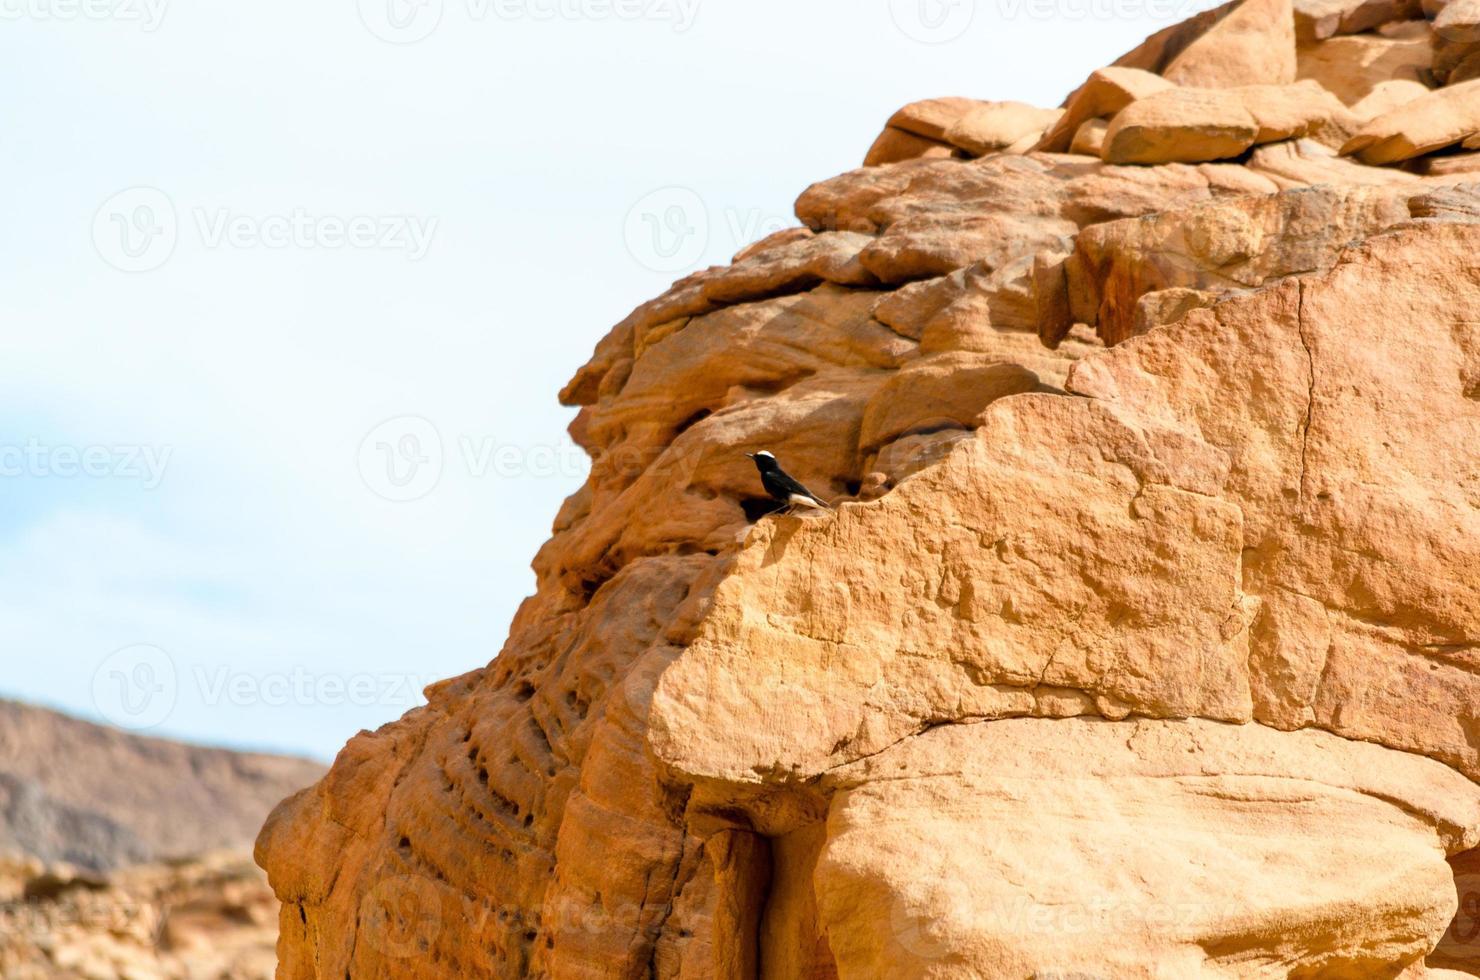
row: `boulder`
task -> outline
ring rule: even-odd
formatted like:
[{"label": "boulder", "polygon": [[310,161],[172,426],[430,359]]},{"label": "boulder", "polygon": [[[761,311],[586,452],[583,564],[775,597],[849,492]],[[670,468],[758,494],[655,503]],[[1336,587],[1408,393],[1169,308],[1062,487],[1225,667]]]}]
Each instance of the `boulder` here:
[{"label": "boulder", "polygon": [[1318,142],[1338,149],[1358,129],[1359,120],[1339,99],[1314,81],[1307,80],[1291,85],[1262,85],[1236,89],[1259,128],[1254,140],[1256,144],[1275,142],[1308,136]]},{"label": "boulder", "polygon": [[1440,41],[1464,44],[1473,44],[1480,41],[1480,0],[1450,0],[1433,20],[1433,28]]},{"label": "boulder", "polygon": [[1069,149],[1071,153],[1081,154],[1098,158],[1103,154],[1106,135],[1108,131],[1108,124],[1104,119],[1087,119],[1075,133]]},{"label": "boulder", "polygon": [[1172,162],[1199,162],[1237,157],[1254,145],[1261,127],[1237,92],[1221,89],[1182,88],[1169,90],[1139,100],[1117,114],[1111,122],[1105,135],[1103,157],[1110,164],[1158,164]]},{"label": "boulder", "polygon": [[978,100],[959,97],[946,97],[918,101],[901,108],[888,120],[887,127],[903,131],[933,141],[944,142],[947,129],[965,114],[981,105]]},{"label": "boulder", "polygon": [[1379,165],[1404,161],[1458,144],[1480,133],[1480,79],[1436,90],[1414,101],[1368,121],[1341,149],[1342,154],[1359,156],[1365,163]]},{"label": "boulder", "polygon": [[1096,119],[1107,119],[1138,99],[1176,87],[1159,75],[1139,69],[1112,66],[1095,71],[1083,85],[1068,97],[1063,114],[1046,132],[1035,148],[1040,151],[1061,152],[1071,149],[1073,139],[1086,122]]},{"label": "boulder", "polygon": [[808,233],[806,237],[783,240],[775,245],[749,250],[729,267],[705,280],[701,288],[702,298],[715,305],[739,303],[808,290],[825,282],[858,287],[876,286],[878,281],[860,264],[859,254],[873,239],[869,236],[853,232],[831,232],[815,235]]},{"label": "boulder", "polygon": [[1420,0],[1295,0],[1294,11],[1297,40],[1302,42],[1323,40],[1338,35],[1358,34],[1395,21],[1405,21],[1423,16]]},{"label": "boulder", "polygon": [[1041,109],[1019,102],[997,102],[978,105],[957,119],[945,129],[944,140],[976,157],[1010,147],[1030,137],[1029,146],[1036,144],[1045,130],[1054,124],[1062,114],[1062,110]]},{"label": "boulder", "polygon": [[928,139],[894,127],[886,127],[867,152],[863,165],[869,167],[919,158],[931,159],[948,158],[954,155],[954,148],[947,144]]},{"label": "boulder", "polygon": [[1256,84],[1285,84],[1295,80],[1296,66],[1294,16],[1291,0],[1243,0],[1235,8],[1173,58],[1161,74],[1174,84],[1202,88],[1222,88]]},{"label": "boulder", "polygon": [[[1328,976],[1383,976],[1391,964],[1419,963],[1444,933],[1455,910],[1454,879],[1444,858],[1469,842],[1477,788],[1439,763],[1310,731],[1286,737],[1258,727],[1189,722],[1020,719],[994,723],[943,726],[828,775],[838,790],[828,813],[826,840],[814,870],[821,921],[841,975],[1027,977],[1284,976],[1292,964],[1318,964]],[[1330,842],[1314,852],[1307,844],[1312,834]],[[1385,826],[1381,839],[1365,828]]]},{"label": "boulder", "polygon": [[[1302,44],[1298,51],[1297,75],[1300,80],[1314,80],[1349,106],[1355,106],[1381,86],[1396,82],[1418,84],[1433,64],[1433,50],[1424,25],[1425,36],[1414,38],[1392,38],[1371,34],[1335,37],[1314,43]],[[1423,86],[1422,95],[1429,87]]]}]

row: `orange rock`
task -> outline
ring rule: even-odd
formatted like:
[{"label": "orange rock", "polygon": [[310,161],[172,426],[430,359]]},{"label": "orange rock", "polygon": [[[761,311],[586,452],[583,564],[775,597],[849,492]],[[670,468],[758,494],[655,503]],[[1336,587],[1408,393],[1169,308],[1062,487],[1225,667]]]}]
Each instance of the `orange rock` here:
[{"label": "orange rock", "polygon": [[1310,136],[1319,143],[1338,148],[1358,129],[1358,119],[1337,98],[1314,81],[1307,80],[1291,85],[1260,85],[1236,89],[1259,128],[1254,143],[1260,144]]},{"label": "orange rock", "polygon": [[[1433,66],[1433,49],[1424,24],[1425,36],[1416,38],[1390,38],[1372,34],[1345,36],[1303,45],[1298,50],[1297,73],[1298,79],[1315,81],[1353,108],[1384,85],[1395,83],[1419,85],[1423,73]],[[1424,86],[1415,96],[1425,94],[1429,87]]]},{"label": "orange rock", "polygon": [[1153,73],[1137,69],[1110,66],[1093,72],[1087,81],[1068,98],[1063,115],[1046,132],[1036,147],[1040,151],[1061,152],[1071,149],[1073,140],[1084,124],[1094,119],[1109,118],[1136,100],[1174,87],[1172,83]]},{"label": "orange rock", "polygon": [[834,232],[783,241],[773,246],[745,252],[735,263],[705,280],[700,290],[704,299],[715,305],[731,304],[802,291],[826,282],[859,287],[875,286],[879,283],[861,264],[858,253],[873,240],[869,236],[852,232]]},{"label": "orange rock", "polygon": [[1121,164],[1149,164],[1211,161],[1239,156],[1255,144],[1261,128],[1238,93],[1227,90],[1186,88],[1168,90],[1133,103],[1114,117],[1105,136],[1103,156],[1107,162]]},{"label": "orange rock", "polygon": [[1296,63],[1294,19],[1291,0],[1243,0],[1223,18],[1174,57],[1161,73],[1174,84],[1204,88],[1221,88],[1255,84],[1286,84],[1295,80]]},{"label": "orange rock", "polygon": [[[1377,965],[1418,961],[1444,932],[1454,911],[1453,878],[1444,856],[1468,844],[1465,809],[1477,804],[1476,787],[1441,764],[1316,732],[1283,735],[1258,727],[1181,722],[1022,719],[937,728],[828,775],[827,785],[835,787],[826,841],[814,872],[821,922],[841,975],[890,976],[1283,976],[1291,963],[1314,962],[1352,976],[1390,975]],[[1053,874],[1039,877],[1041,841],[1054,839]],[[1359,937],[1340,908],[1350,899],[1364,906]],[[1328,845],[1312,854],[1306,834],[1317,824],[1326,827]],[[1380,838],[1366,828],[1386,826]]]},{"label": "orange rock", "polygon": [[1089,119],[1084,122],[1074,134],[1070,147],[1070,152],[1099,158],[1103,152],[1106,134],[1108,130],[1108,123],[1101,119]]},{"label": "orange rock", "polygon": [[1030,147],[1037,143],[1045,129],[1053,125],[1063,113],[1059,110],[1040,109],[1020,102],[982,103],[955,120],[946,128],[943,139],[950,144],[976,156],[1010,147],[1026,139]]},{"label": "orange rock", "polygon": [[[1242,0],[1161,32],[1077,90],[1034,150],[1007,128],[984,136],[992,104],[966,98],[912,104],[890,121],[899,152],[941,154],[869,166],[812,185],[795,206],[801,224],[744,249],[730,265],[692,274],[615,326],[563,392],[592,469],[533,563],[538,584],[490,665],[430,689],[428,707],[348,744],[326,780],[280,807],[258,843],[281,907],[281,978],[624,977],[1247,976],[1437,978],[1455,964],[1456,887],[1480,839],[1480,358],[1477,200],[1456,154],[1385,168],[1318,143],[1361,118],[1374,147],[1463,143],[1464,87],[1437,90],[1427,21],[1302,45],[1297,86],[1293,13],[1276,0]],[[835,509],[778,517],[743,453],[765,447]],[[1063,152],[1108,116],[1102,158]],[[980,159],[944,158],[947,140],[971,130]],[[1377,14],[1343,7],[1335,30]]]},{"label": "orange rock", "polygon": [[982,105],[978,100],[956,97],[947,97],[914,102],[900,109],[889,119],[888,126],[930,140],[945,142],[946,131],[963,116]]},{"label": "orange rock", "polygon": [[1251,155],[1248,166],[1252,170],[1278,180],[1285,189],[1305,187],[1323,183],[1338,186],[1415,186],[1422,182],[1415,175],[1396,169],[1368,167],[1339,155],[1336,151],[1310,140],[1295,140],[1257,147]]},{"label": "orange rock", "polygon": [[1108,162],[1129,163],[1201,162],[1238,156],[1254,145],[1308,136],[1339,148],[1358,126],[1358,119],[1334,96],[1312,80],[1290,85],[1262,85],[1213,90],[1184,88],[1163,91],[1132,104],[1114,118],[1104,138],[1103,155]]},{"label": "orange rock", "polygon": [[1145,219],[1108,222],[1081,233],[1066,267],[1070,305],[1075,320],[1094,326],[1107,344],[1116,344],[1137,334],[1137,303],[1143,295],[1172,287],[1216,292],[1253,288],[1290,274],[1330,268],[1350,241],[1370,236],[1409,218],[1407,195],[1398,189],[1367,187],[1343,190],[1320,186],[1263,197],[1244,197],[1167,212]]},{"label": "orange rock", "polygon": [[1444,41],[1468,44],[1480,41],[1480,4],[1475,0],[1450,0],[1433,20],[1433,28],[1437,36]]},{"label": "orange rock", "polygon": [[1321,40],[1337,35],[1349,35],[1371,30],[1389,22],[1410,20],[1423,16],[1420,0],[1295,0],[1294,12],[1297,37],[1302,41]]},{"label": "orange rock", "polygon": [[886,127],[866,154],[863,165],[869,167],[919,158],[930,159],[948,158],[954,155],[953,147],[891,127]]},{"label": "orange rock", "polygon": [[1418,100],[1390,111],[1368,122],[1341,148],[1344,155],[1358,155],[1367,164],[1385,164],[1403,161],[1455,145],[1480,133],[1480,81],[1472,81],[1434,91]]}]

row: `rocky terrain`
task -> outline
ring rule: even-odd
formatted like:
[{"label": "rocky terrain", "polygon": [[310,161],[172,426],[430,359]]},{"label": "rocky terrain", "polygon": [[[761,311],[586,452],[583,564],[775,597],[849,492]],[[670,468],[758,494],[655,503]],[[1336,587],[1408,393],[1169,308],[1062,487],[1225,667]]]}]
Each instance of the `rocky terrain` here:
[{"label": "rocky terrain", "polygon": [[64,866],[47,866],[35,860],[0,859],[0,976],[11,980],[269,980],[275,974],[276,902],[261,872],[244,853],[220,853],[160,864],[138,865],[97,876]]},{"label": "rocky terrain", "polygon": [[98,873],[127,865],[226,850],[249,851],[266,814],[286,795],[317,781],[325,770],[315,762],[278,756],[243,753],[146,737],[90,723],[37,707],[0,699],[0,853],[22,854],[46,862],[63,862]]},{"label": "rocky terrain", "polygon": [[[348,744],[327,778],[277,809],[257,845],[281,906],[280,976],[288,980],[461,977],[646,978],[1424,978],[1480,976],[1480,194],[1480,4],[1460,0],[1241,0],[1162,32],[1085,81],[1058,110],[950,96],[896,112],[858,170],[810,186],[796,202],[800,224],[682,281],[613,328],[562,394],[594,466],[534,562],[539,584],[492,664],[430,690],[428,706]],[[816,516],[773,515],[744,452],[764,448],[838,508]]]},{"label": "rocky terrain", "polygon": [[323,776],[323,767],[304,760],[232,752],[137,736],[14,702],[0,701],[0,976],[7,980],[261,980],[274,976],[277,906],[264,875],[250,860],[251,840],[274,803]]}]

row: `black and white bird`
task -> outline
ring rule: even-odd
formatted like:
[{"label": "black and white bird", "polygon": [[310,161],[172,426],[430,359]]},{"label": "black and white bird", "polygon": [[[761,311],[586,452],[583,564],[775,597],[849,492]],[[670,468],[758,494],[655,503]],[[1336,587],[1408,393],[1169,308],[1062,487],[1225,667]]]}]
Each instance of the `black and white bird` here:
[{"label": "black and white bird", "polygon": [[818,509],[831,509],[827,503],[807,489],[804,485],[783,471],[773,454],[766,450],[755,453],[745,453],[754,462],[760,474],[763,487],[772,498],[788,508],[803,507]]}]

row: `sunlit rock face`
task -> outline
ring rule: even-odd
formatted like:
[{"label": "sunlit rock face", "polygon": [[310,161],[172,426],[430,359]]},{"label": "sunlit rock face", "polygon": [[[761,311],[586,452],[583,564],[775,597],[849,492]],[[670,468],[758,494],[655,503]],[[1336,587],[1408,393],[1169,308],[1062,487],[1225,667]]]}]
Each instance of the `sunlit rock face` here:
[{"label": "sunlit rock face", "polygon": [[[535,560],[539,583],[492,664],[430,690],[428,706],[350,743],[324,782],[280,806],[258,844],[282,908],[282,978],[1104,977],[1411,978],[1480,975],[1480,411],[1480,203],[1471,151],[1480,148],[1460,30],[1436,31],[1439,6],[1242,0],[1159,34],[1072,93],[1060,111],[953,96],[900,109],[858,170],[808,187],[796,206],[801,224],[683,281],[617,325],[562,393],[594,466]],[[765,448],[837,509],[822,514],[774,515],[744,452]]]}]

